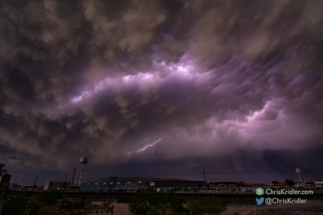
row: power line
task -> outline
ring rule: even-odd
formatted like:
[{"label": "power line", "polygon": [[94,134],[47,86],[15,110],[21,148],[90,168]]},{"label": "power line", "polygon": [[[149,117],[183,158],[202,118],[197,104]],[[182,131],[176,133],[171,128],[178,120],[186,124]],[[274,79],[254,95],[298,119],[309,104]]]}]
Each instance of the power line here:
[{"label": "power line", "polygon": [[[215,173],[220,174],[255,174],[264,173],[283,172],[289,172],[296,171],[293,169],[285,169],[287,170],[283,170],[263,171],[229,171],[231,172],[225,171],[205,171],[205,173],[209,173],[211,174]],[[184,173],[165,175],[156,175],[140,176],[143,177],[158,178],[165,177],[182,176],[193,175],[204,174],[204,171],[200,171],[198,172],[194,172]],[[61,176],[53,176],[55,177],[50,176],[46,176],[42,175],[44,176],[38,176],[38,178],[45,179],[46,179],[50,178],[51,180],[54,179],[60,179],[64,178],[64,176],[60,177]],[[308,170],[323,169],[323,167],[318,167],[314,168],[302,168],[302,170]],[[90,179],[94,180],[97,179],[110,177],[108,176],[104,177],[88,177],[85,179]],[[18,176],[21,178],[34,178],[31,176]],[[305,174],[307,173],[302,173]],[[69,176],[68,179],[70,178]]]},{"label": "power line", "polygon": [[[281,172],[296,171],[294,170],[279,170],[275,171],[256,171],[258,172],[253,171],[253,172],[251,171],[247,172],[249,171],[241,172],[205,172],[208,173],[222,173],[220,174],[227,173],[231,173],[229,174],[234,173],[262,173],[277,172]],[[310,168],[306,169],[302,168],[302,170],[306,170],[319,169],[323,169],[323,167],[318,167],[320,168]]]},{"label": "power line", "polygon": [[[312,163],[318,163],[323,164],[322,161],[311,161],[313,162],[309,162],[293,163],[286,163],[284,164],[280,163],[274,164],[270,164],[266,165],[266,168],[268,166],[275,166],[290,165],[288,166],[294,165],[298,165]],[[235,167],[240,167],[244,168],[246,167],[248,168],[253,167],[262,168],[260,167],[265,167],[265,166],[247,166],[249,165],[241,166],[235,165]],[[228,169],[226,168],[207,168],[210,169]]]},{"label": "power line", "polygon": [[[229,172],[204,172],[207,173],[217,173],[226,174],[230,174],[235,173],[233,174],[250,173],[258,173],[281,172],[296,171],[293,169],[294,170],[289,169],[287,170],[270,171],[256,171],[258,172],[252,171],[234,172],[235,171]],[[145,176],[148,177],[169,177],[174,176],[189,175],[200,174],[204,173],[202,170],[201,172],[197,172],[181,174],[167,175],[151,176]],[[319,169],[323,169],[323,167],[319,167],[317,168],[302,168],[302,170],[308,170]]]}]

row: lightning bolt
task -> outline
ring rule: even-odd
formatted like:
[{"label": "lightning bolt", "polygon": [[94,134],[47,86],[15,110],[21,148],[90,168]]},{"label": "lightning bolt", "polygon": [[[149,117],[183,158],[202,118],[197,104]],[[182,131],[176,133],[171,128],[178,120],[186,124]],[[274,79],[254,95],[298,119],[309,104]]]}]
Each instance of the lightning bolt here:
[{"label": "lightning bolt", "polygon": [[145,139],[136,144],[137,145],[138,145],[148,140],[150,140],[150,138],[146,138],[148,139]]},{"label": "lightning bolt", "polygon": [[124,155],[130,154],[135,152],[139,153],[137,152],[141,152],[145,150],[150,147],[151,147],[159,142],[163,139],[167,137],[168,136],[164,137],[163,137],[157,140],[151,144],[147,145],[142,148],[141,149],[126,153]]}]

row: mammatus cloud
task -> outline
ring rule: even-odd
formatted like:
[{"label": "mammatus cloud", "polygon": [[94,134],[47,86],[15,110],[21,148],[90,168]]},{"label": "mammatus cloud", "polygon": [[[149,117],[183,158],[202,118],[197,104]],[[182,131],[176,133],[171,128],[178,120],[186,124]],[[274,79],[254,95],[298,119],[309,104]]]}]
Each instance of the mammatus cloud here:
[{"label": "mammatus cloud", "polygon": [[[94,165],[117,161],[126,162],[130,159],[152,160],[157,159],[173,160],[196,156],[211,158],[225,155],[235,150],[247,148],[257,151],[314,148],[322,145],[322,93],[323,89],[322,64],[323,5],[321,1],[242,1],[238,2],[224,1],[70,1],[66,2],[46,1],[29,1],[19,4],[7,1],[0,3],[1,58],[0,69],[0,144],[7,152],[3,155],[8,163],[18,166],[22,164],[36,168],[51,169],[71,168],[67,165],[82,156],[87,155]],[[131,158],[124,158],[124,153],[131,153]],[[140,144],[135,150],[134,143]]]}]

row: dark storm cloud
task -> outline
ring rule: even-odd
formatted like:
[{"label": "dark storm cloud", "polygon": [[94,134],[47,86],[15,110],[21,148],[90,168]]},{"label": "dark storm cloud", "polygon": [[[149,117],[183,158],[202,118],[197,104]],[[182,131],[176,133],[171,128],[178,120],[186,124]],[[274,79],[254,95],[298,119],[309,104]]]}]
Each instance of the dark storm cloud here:
[{"label": "dark storm cloud", "polygon": [[[321,1],[102,1],[32,1],[24,2],[2,1],[0,16],[1,45],[0,100],[0,122],[1,144],[6,162],[16,166],[24,165],[46,169],[71,168],[66,164],[76,162],[78,157],[85,155],[95,164],[122,160],[126,162],[133,159],[185,159],[190,156],[222,156],[240,148],[249,147],[253,150],[271,150],[300,149],[322,145],[322,95],[323,89],[322,66],[323,5]],[[149,145],[146,152],[135,152]],[[136,145],[147,138],[149,141]],[[14,159],[9,156],[16,155]]]}]

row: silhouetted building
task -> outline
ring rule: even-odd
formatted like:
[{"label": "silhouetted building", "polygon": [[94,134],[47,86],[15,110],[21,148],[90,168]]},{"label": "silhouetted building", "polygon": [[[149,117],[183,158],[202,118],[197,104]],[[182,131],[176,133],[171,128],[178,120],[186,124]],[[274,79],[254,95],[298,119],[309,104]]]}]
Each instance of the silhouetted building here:
[{"label": "silhouetted building", "polygon": [[6,174],[0,176],[0,183],[2,187],[5,187],[10,188],[10,183],[11,175],[10,175],[6,173]]},{"label": "silhouetted building", "polygon": [[80,191],[80,188],[82,187],[78,186],[70,186],[70,191],[72,191],[76,192]]},{"label": "silhouetted building", "polygon": [[314,181],[315,186],[318,187],[323,187],[323,181]]},{"label": "silhouetted building", "polygon": [[5,175],[1,175],[0,178],[0,183],[9,183],[11,178],[11,175],[7,174],[3,174]]}]

